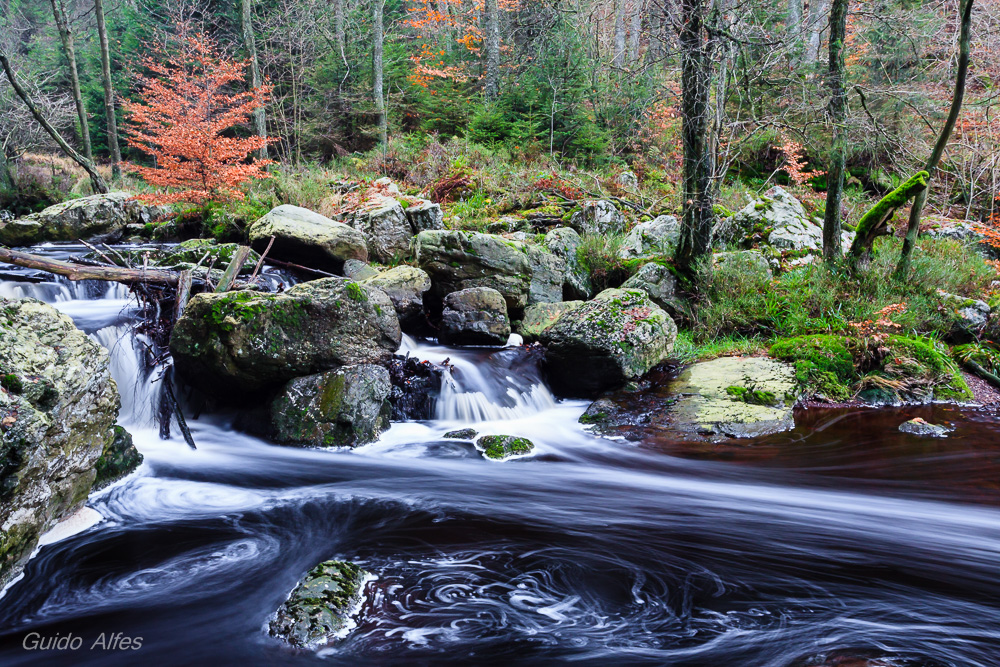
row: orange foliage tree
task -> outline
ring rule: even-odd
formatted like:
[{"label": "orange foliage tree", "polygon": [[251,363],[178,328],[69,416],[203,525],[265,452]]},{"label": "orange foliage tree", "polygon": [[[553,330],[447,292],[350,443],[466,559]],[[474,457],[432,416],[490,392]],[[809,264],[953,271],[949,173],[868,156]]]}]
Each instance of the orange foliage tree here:
[{"label": "orange foliage tree", "polygon": [[155,161],[153,167],[129,163],[126,167],[151,185],[168,188],[170,192],[139,196],[142,200],[158,204],[188,202],[201,205],[243,199],[242,187],[251,180],[271,177],[264,169],[272,160],[249,158],[271,141],[265,136],[234,136],[233,128],[248,126],[251,113],[265,104],[269,95],[269,87],[263,86],[240,91],[232,88],[243,88],[247,62],[230,60],[207,36],[179,25],[175,49],[159,48],[141,62],[148,74],[137,74],[138,100],[124,102],[123,106],[128,124],[126,140],[129,146],[151,155]]}]

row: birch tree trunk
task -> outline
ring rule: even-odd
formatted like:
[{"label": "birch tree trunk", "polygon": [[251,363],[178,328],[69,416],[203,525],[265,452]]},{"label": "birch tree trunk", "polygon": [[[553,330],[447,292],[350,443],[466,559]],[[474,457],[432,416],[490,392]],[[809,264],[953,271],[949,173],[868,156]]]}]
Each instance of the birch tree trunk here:
[{"label": "birch tree trunk", "polygon": [[[252,22],[252,13],[251,0],[241,0],[242,29],[244,45],[250,61],[251,69],[251,81],[254,88],[262,86],[262,80]],[[261,106],[253,111],[252,118],[255,132],[258,136],[263,137],[267,136],[265,112],[264,107]],[[264,160],[267,156],[267,149],[264,145],[258,152],[258,157]]]},{"label": "birch tree trunk", "polygon": [[80,85],[74,40],[69,25],[67,16],[60,0],[50,0],[54,18],[67,57],[71,84],[72,94],[77,111],[83,154],[88,160],[92,160],[92,150],[87,113],[83,100]]},{"label": "birch tree trunk", "polygon": [[117,125],[114,106],[114,94],[110,68],[110,59],[109,46],[103,4],[103,0],[94,0],[100,46],[102,73],[108,141],[112,164],[112,180],[118,180],[121,176],[121,155],[119,147]]},{"label": "birch tree trunk", "polygon": [[378,122],[380,144],[384,147],[387,145],[387,122],[385,106],[383,83],[383,57],[384,29],[383,25],[385,0],[375,0],[374,4],[373,47],[373,99]]}]

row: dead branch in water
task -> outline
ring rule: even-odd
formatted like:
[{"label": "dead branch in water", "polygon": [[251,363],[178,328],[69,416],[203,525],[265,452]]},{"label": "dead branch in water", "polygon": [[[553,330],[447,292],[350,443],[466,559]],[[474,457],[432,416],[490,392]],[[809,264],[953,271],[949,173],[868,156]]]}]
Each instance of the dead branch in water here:
[{"label": "dead branch in water", "polygon": [[64,276],[72,281],[87,280],[105,280],[127,284],[146,283],[177,285],[180,278],[179,272],[159,269],[135,269],[111,266],[89,266],[73,262],[58,260],[0,247],[0,262],[2,262]]}]

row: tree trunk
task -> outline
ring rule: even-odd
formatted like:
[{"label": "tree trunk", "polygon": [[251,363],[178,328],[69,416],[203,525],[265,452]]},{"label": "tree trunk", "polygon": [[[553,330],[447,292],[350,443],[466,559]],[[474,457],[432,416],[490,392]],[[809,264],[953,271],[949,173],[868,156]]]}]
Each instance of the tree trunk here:
[{"label": "tree trunk", "polygon": [[804,4],[803,6],[803,0],[788,0],[788,7],[786,23],[786,31],[789,40],[792,46],[792,60],[797,61],[802,57],[801,48],[801,36]]},{"label": "tree trunk", "polygon": [[102,71],[102,81],[104,89],[105,111],[107,126],[108,143],[112,162],[112,180],[118,180],[121,176],[121,155],[119,147],[117,125],[114,106],[114,94],[111,76],[109,46],[103,6],[103,0],[94,0],[95,12],[97,23],[100,46]]},{"label": "tree trunk", "polygon": [[634,63],[639,60],[639,56],[643,10],[643,0],[636,0],[630,17],[630,21],[628,45],[628,63]]},{"label": "tree trunk", "polygon": [[346,57],[346,38],[345,23],[344,4],[345,0],[334,0],[334,31],[335,41],[338,51],[342,58]]},{"label": "tree trunk", "polygon": [[485,68],[485,77],[484,94],[487,102],[493,102],[499,97],[500,83],[500,33],[498,0],[485,0],[485,24],[484,28],[485,36],[484,42],[486,59]]},{"label": "tree trunk", "polygon": [[93,190],[97,193],[105,193],[109,191],[106,183],[96,170],[92,162],[75,151],[58,132],[44,117],[41,112],[17,81],[8,59],[4,54],[0,52],[0,63],[14,91],[27,107],[34,118],[60,147],[66,155],[79,164],[87,173],[90,178]]},{"label": "tree trunk", "polygon": [[920,171],[896,189],[884,197],[861,218],[858,224],[855,238],[850,250],[850,265],[852,269],[864,269],[868,266],[874,241],[880,236],[891,234],[888,224],[898,208],[906,204],[908,200],[917,196],[926,189],[929,174],[925,171]]},{"label": "tree trunk", "polygon": [[138,269],[109,266],[91,266],[39,256],[24,252],[0,247],[0,262],[44,271],[65,277],[72,281],[85,280],[107,280],[126,284],[139,283],[150,283],[172,285],[178,284],[181,272],[159,269]]},{"label": "tree trunk", "polygon": [[623,67],[625,55],[626,30],[624,14],[625,8],[625,0],[614,0],[614,35],[613,58],[612,62],[615,67]]},{"label": "tree trunk", "polygon": [[841,207],[847,147],[845,72],[844,42],[846,35],[846,22],[849,0],[833,0],[830,19],[829,59],[828,66],[828,82],[831,92],[829,112],[833,126],[833,134],[829,168],[827,172],[827,191],[823,232],[823,255],[827,262],[838,262],[842,254],[841,243]]},{"label": "tree trunk", "polygon": [[[244,45],[249,57],[251,68],[251,81],[254,88],[262,86],[262,81],[253,29],[251,0],[241,0],[242,29]],[[261,106],[253,111],[252,116],[255,133],[261,137],[266,137],[266,122],[264,106]],[[267,146],[262,146],[258,152],[258,158],[267,159]]]},{"label": "tree trunk", "polygon": [[689,278],[693,277],[697,261],[710,252],[714,215],[714,177],[715,167],[710,134],[712,125],[709,110],[712,70],[712,43],[705,26],[705,8],[702,0],[681,0],[679,40],[681,51],[682,83],[682,134],[684,170],[683,189],[684,200],[680,239],[675,256],[676,263],[681,274]]},{"label": "tree trunk", "polygon": [[809,40],[807,45],[805,62],[809,64],[817,63],[822,39],[822,32],[825,25],[824,17],[828,11],[829,5],[829,0],[815,0],[815,4],[810,1],[809,18]]},{"label": "tree trunk", "polygon": [[71,83],[72,93],[78,116],[81,141],[84,155],[88,160],[92,160],[92,151],[87,114],[81,91],[73,36],[70,30],[68,20],[60,0],[50,0],[54,18],[67,58]]},{"label": "tree trunk", "polygon": [[[952,102],[948,116],[925,168],[931,178],[934,174],[956,124],[963,102],[970,55],[970,35],[973,0],[960,0],[961,25],[960,30],[958,68]],[[926,189],[918,193],[911,208],[907,230],[896,272],[897,277],[903,278],[908,273],[912,254],[919,232],[922,211],[927,195]]]},{"label": "tree trunk", "polygon": [[375,0],[374,7],[373,44],[373,99],[378,120],[380,143],[384,148],[387,144],[387,123],[383,85],[383,43],[384,39],[383,28],[384,0]]}]

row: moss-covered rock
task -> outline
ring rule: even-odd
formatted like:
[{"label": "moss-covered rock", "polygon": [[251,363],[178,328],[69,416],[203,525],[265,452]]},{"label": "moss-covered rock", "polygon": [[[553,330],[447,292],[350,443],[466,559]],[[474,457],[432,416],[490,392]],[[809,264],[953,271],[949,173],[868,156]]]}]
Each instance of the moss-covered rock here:
[{"label": "moss-covered rock", "polygon": [[584,301],[563,301],[556,303],[540,303],[529,306],[525,311],[523,318],[519,323],[517,330],[527,344],[540,340],[543,334],[554,325],[561,315],[584,305]]},{"label": "moss-covered rock", "polygon": [[509,435],[487,435],[479,438],[476,442],[476,448],[488,459],[500,461],[522,457],[530,454],[535,448],[534,444],[528,439]]},{"label": "moss-covered rock", "polygon": [[445,298],[439,335],[439,342],[449,345],[487,345],[500,346],[505,345],[511,333],[506,304],[501,294],[495,290],[484,287],[466,289],[451,293]]},{"label": "moss-covered rock", "polygon": [[148,205],[132,198],[131,194],[123,192],[112,192],[74,199],[51,206],[39,212],[8,222],[0,222],[0,244],[15,246],[29,245],[51,241],[68,241],[103,236],[122,234],[128,224],[145,224],[167,215],[169,211],[161,207]]},{"label": "moss-covered rock", "polygon": [[446,432],[442,437],[446,439],[473,440],[477,437],[478,433],[475,429],[469,428],[462,429]]},{"label": "moss-covered rock", "polygon": [[814,335],[781,340],[775,343],[769,353],[777,359],[794,363],[796,384],[805,392],[834,401],[841,401],[849,399],[853,393],[852,388],[859,379],[859,375],[855,369],[854,358],[850,348],[850,340],[842,336],[830,335]]},{"label": "moss-covered rock", "polygon": [[631,259],[645,257],[671,255],[679,239],[680,227],[678,220],[674,216],[662,215],[651,220],[638,224],[625,236],[619,252],[621,257],[625,259]]},{"label": "moss-covered rock", "polygon": [[580,235],[570,227],[560,227],[551,230],[544,236],[544,245],[549,251],[563,260],[564,264],[563,289],[563,298],[585,300],[591,298],[594,291],[589,272],[580,259],[577,252],[582,242]]},{"label": "moss-covered rock", "polygon": [[677,279],[671,269],[656,262],[647,262],[639,270],[622,285],[622,289],[639,289],[646,293],[653,302],[672,316],[682,315],[688,313],[688,307],[684,300],[680,297]]},{"label": "moss-covered rock", "polygon": [[648,298],[642,290],[610,289],[602,292],[593,300],[560,316],[554,325],[542,334],[542,341],[546,346],[546,367],[554,388],[565,395],[587,396],[618,386],[629,380],[638,378],[669,355],[676,339],[677,329],[671,317]]},{"label": "moss-covered rock", "polygon": [[290,381],[271,404],[271,420],[277,442],[284,444],[323,446],[354,446],[375,441],[389,426],[391,407],[389,400],[391,385],[388,371],[384,367],[372,364],[358,364],[319,374],[297,378]]},{"label": "moss-covered rock", "polygon": [[619,233],[625,230],[626,224],[625,218],[612,202],[604,200],[583,201],[580,208],[572,214],[570,221],[571,226],[581,233],[590,234],[598,234]]},{"label": "moss-covered rock", "polygon": [[241,395],[285,382],[295,377],[313,374],[346,365],[386,361],[399,346],[402,336],[391,300],[381,290],[341,278],[327,278],[296,285],[284,293],[234,292],[219,294],[200,294],[193,297],[172,331],[170,346],[177,369],[190,383],[221,398],[237,399]]},{"label": "moss-covered rock", "polygon": [[395,308],[401,327],[405,330],[423,325],[426,319],[424,311],[424,294],[430,290],[432,284],[429,275],[421,269],[406,265],[401,265],[359,281],[363,285],[375,287],[386,293]]},{"label": "moss-covered rock", "polygon": [[93,486],[94,490],[102,488],[124,477],[136,469],[143,462],[143,456],[134,446],[131,434],[122,427],[115,425],[113,429],[113,437],[108,441],[95,465],[96,477]]},{"label": "moss-covered rock", "polygon": [[[207,273],[209,267],[219,270],[226,269],[239,247],[237,243],[218,243],[213,239],[191,239],[179,244],[154,247],[129,249],[123,248],[97,256],[95,252],[88,255],[95,259],[108,259],[117,265],[136,267],[146,264],[152,267],[176,270],[191,269],[200,263],[200,269]],[[260,255],[252,250],[240,269],[240,273],[251,273],[260,259]]]},{"label": "moss-covered rock", "polygon": [[0,587],[16,574],[32,551],[39,535],[83,505],[93,485],[99,460],[115,439],[113,428],[119,406],[119,396],[109,370],[109,354],[74,326],[70,318],[48,305],[31,299],[17,300],[0,299],[0,377],[5,378],[0,390]]},{"label": "moss-covered rock", "polygon": [[670,408],[672,419],[679,430],[719,434],[731,437],[757,437],[793,428],[792,409],[799,396],[792,366],[766,357],[721,357],[714,360],[696,363],[684,370],[669,389],[678,398]]},{"label": "moss-covered rock", "polygon": [[321,269],[335,272],[340,270],[346,259],[368,260],[367,245],[363,234],[350,226],[297,206],[280,205],[252,224],[249,230],[249,239],[256,250],[263,251],[270,242],[271,236],[275,238],[271,252],[273,256]]},{"label": "moss-covered rock", "polygon": [[369,574],[351,562],[331,560],[319,564],[307,573],[276,613],[269,625],[270,634],[297,648],[315,649],[341,638],[350,628],[351,617],[357,613],[363,600],[365,580]]}]

